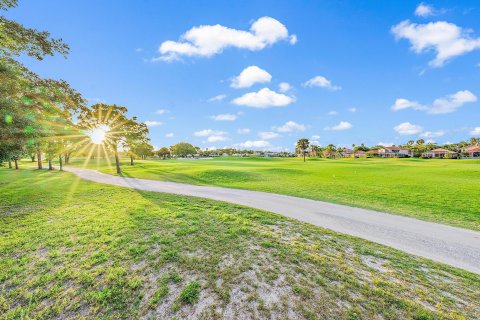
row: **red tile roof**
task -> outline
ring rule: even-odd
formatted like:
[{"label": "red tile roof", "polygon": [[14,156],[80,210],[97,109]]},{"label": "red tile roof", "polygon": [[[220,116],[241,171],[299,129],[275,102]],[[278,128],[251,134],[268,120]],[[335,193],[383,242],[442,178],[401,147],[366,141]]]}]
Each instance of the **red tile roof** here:
[{"label": "red tile roof", "polygon": [[408,148],[393,146],[389,146],[391,147],[385,147],[385,149],[394,150],[409,150]]},{"label": "red tile roof", "polygon": [[434,149],[429,152],[438,153],[453,153],[452,151],[442,148],[436,148],[438,149]]},{"label": "red tile roof", "polygon": [[478,147],[471,147],[466,150],[467,153],[480,152],[480,146],[476,146]]},{"label": "red tile roof", "polygon": [[471,149],[475,149],[479,147],[480,147],[479,145],[471,145],[469,146],[468,146],[464,148],[467,152]]}]

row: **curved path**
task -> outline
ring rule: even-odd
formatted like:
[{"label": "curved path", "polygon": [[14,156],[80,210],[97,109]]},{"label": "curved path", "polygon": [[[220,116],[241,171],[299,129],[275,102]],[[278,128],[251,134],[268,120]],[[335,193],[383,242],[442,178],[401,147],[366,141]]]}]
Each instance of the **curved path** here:
[{"label": "curved path", "polygon": [[101,183],[149,191],[160,192],[206,198],[238,204],[272,212],[339,232],[355,236],[385,245],[439,262],[480,274],[480,232],[399,216],[358,208],[295,197],[262,192],[227,188],[189,185],[180,183],[122,177],[104,174],[94,170],[74,168],[64,168],[84,179]]}]

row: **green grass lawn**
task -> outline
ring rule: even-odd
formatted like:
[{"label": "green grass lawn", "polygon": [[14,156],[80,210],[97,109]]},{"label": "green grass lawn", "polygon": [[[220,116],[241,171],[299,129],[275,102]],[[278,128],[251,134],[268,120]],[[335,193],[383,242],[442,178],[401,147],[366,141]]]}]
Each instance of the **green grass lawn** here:
[{"label": "green grass lawn", "polygon": [[[122,168],[125,176],[172,181],[204,185],[212,185],[265,191],[338,203],[409,216],[480,231],[480,160],[433,160],[411,159],[340,159],[336,160],[316,159],[303,163],[302,159],[260,158],[221,158],[210,160],[153,160],[137,161],[132,167],[125,158]],[[87,166],[112,174],[116,173],[113,167],[105,160],[90,160]],[[85,160],[75,159],[73,165],[83,165]]]},{"label": "green grass lawn", "polygon": [[[201,319],[230,318],[379,319],[472,319],[480,317],[480,276],[409,255],[380,245],[291,220],[275,214],[210,200],[138,191],[79,180],[71,174],[27,169],[17,171],[0,168],[0,319],[104,318],[122,318]],[[216,179],[218,184],[228,184],[231,172],[245,173],[245,168],[252,167],[252,177],[269,175],[276,176],[269,161],[218,162],[209,170],[204,170],[203,177],[216,176],[215,171],[225,170],[224,180]],[[174,166],[174,162],[147,162],[134,168],[139,173],[153,170],[152,177],[160,175],[159,168]],[[302,170],[300,164],[293,162],[278,162],[281,176],[290,170]],[[196,164],[189,162],[178,166],[195,171]],[[185,173],[184,182],[202,182]],[[343,167],[351,164],[330,164],[326,165]],[[387,165],[384,171],[395,171]],[[321,162],[310,165],[320,168]],[[203,176],[199,166],[197,176]],[[402,162],[394,167],[407,165]]]}]

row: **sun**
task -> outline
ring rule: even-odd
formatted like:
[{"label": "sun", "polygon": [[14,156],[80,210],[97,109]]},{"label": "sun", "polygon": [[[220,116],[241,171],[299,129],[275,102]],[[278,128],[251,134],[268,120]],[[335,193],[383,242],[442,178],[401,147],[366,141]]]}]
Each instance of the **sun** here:
[{"label": "sun", "polygon": [[89,132],[87,134],[92,142],[93,143],[99,145],[103,143],[105,139],[107,132],[110,130],[108,126],[104,125],[101,125],[96,128],[89,130]]}]

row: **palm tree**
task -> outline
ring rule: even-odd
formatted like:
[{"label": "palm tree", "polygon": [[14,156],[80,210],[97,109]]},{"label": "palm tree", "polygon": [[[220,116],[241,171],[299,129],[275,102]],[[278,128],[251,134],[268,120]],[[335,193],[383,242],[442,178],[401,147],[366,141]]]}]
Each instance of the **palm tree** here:
[{"label": "palm tree", "polygon": [[321,148],[317,145],[312,145],[314,144],[310,145],[310,153],[309,151],[310,156],[317,157],[319,154]]},{"label": "palm tree", "polygon": [[329,158],[335,158],[337,152],[337,148],[332,144],[330,144],[326,146],[324,150],[324,155]]},{"label": "palm tree", "polygon": [[309,147],[309,140],[305,138],[302,138],[297,141],[296,147],[296,151],[298,152],[302,152],[303,153],[304,163],[306,160],[306,153]]}]

